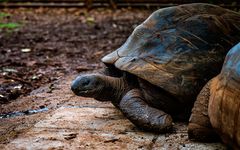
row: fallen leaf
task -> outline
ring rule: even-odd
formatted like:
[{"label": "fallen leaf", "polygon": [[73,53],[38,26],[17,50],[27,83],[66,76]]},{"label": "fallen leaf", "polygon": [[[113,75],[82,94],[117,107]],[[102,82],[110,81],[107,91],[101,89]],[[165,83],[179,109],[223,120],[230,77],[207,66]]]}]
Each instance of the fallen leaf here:
[{"label": "fallen leaf", "polygon": [[12,72],[16,73],[19,72],[15,69],[9,68],[4,68],[3,71],[6,72]]},{"label": "fallen leaf", "polygon": [[93,69],[86,66],[78,66],[76,69],[76,71],[81,72],[91,70]]},{"label": "fallen leaf", "polygon": [[87,17],[86,20],[88,23],[95,23],[95,19],[92,17]]},{"label": "fallen leaf", "polygon": [[27,48],[23,48],[25,49],[21,49],[21,52],[27,53],[31,51],[31,49]]}]

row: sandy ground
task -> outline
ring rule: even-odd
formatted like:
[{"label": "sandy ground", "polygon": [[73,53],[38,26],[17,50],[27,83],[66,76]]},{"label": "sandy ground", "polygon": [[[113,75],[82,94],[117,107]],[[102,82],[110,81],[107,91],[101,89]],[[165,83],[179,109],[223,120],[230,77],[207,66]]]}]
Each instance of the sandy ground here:
[{"label": "sandy ground", "polygon": [[74,96],[70,89],[70,84],[76,73],[84,71],[92,71],[101,68],[100,58],[119,47],[127,38],[136,26],[146,19],[153,10],[146,10],[124,9],[114,11],[101,9],[88,11],[77,9],[41,9],[5,9],[0,11],[11,15],[0,18],[1,22],[13,22],[22,23],[21,27],[15,30],[11,31],[0,30],[0,140],[0,149],[30,149],[97,149],[189,149],[226,149],[221,143],[197,143],[188,140],[187,131],[187,123],[175,123],[173,132],[165,134],[156,134],[142,131],[138,129],[129,121],[110,103],[102,103],[92,99]]},{"label": "sandy ground", "polygon": [[[20,8],[18,9],[0,9],[0,23],[17,23],[21,25],[17,28],[13,29],[0,28],[0,104],[9,102],[22,95],[27,95],[33,90],[41,86],[52,82],[69,73],[78,72],[97,69],[101,67],[100,59],[105,55],[113,51],[121,46],[137,25],[144,21],[153,10],[125,9],[119,9],[115,10],[107,9],[94,9],[90,11],[78,8],[61,9],[45,8],[32,9],[28,8]],[[0,106],[0,114],[13,111],[11,108],[3,108]]]},{"label": "sandy ground", "polygon": [[187,134],[187,123],[175,123],[173,132],[165,134],[156,134],[142,131],[138,129],[129,121],[110,103],[106,102],[102,103],[92,99],[74,96],[69,88],[71,81],[75,75],[71,75],[51,84],[53,88],[49,93],[49,85],[40,88],[32,92],[30,96],[22,97],[18,98],[18,101],[24,106],[30,101],[34,102],[39,105],[42,103],[50,102],[58,105],[50,105],[49,110],[44,112],[25,116],[21,116],[10,118],[4,118],[0,119],[0,127],[1,139],[0,149],[7,149],[11,150],[16,149],[70,149],[72,150],[77,149],[153,149],[200,149],[205,150],[213,149],[215,150],[226,149],[221,143],[200,143],[189,141]]}]

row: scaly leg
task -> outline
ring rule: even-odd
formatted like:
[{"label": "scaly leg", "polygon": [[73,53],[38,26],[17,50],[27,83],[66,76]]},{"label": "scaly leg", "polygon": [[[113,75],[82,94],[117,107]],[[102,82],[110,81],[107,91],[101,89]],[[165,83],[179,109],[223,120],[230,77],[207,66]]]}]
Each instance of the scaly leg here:
[{"label": "scaly leg", "polygon": [[151,107],[145,102],[140,90],[138,89],[133,89],[126,93],[126,94],[122,99],[120,102],[119,107],[120,109],[127,118],[134,124],[139,128],[145,130],[150,131],[161,132],[165,132],[169,131],[172,127],[172,120],[171,116],[164,112],[158,109]]},{"label": "scaly leg", "polygon": [[218,135],[215,132],[211,125],[210,120],[208,114],[208,106],[210,93],[210,89],[209,88],[210,82],[207,84],[206,84],[198,96],[196,101],[195,101],[191,116],[189,122],[188,129],[188,133],[189,139],[198,141],[207,142],[212,142],[219,141],[220,139]]}]

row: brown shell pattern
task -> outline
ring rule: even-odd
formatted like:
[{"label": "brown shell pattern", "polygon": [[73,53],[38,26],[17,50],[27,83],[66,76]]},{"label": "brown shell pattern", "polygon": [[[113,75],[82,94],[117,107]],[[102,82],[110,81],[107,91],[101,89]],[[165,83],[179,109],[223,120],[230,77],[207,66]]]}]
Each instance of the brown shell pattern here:
[{"label": "brown shell pattern", "polygon": [[209,102],[209,109],[208,109],[210,120],[212,125],[217,131],[221,136],[224,142],[230,145],[233,145],[235,149],[240,149],[240,43],[231,49],[226,57],[221,73],[215,78],[211,84],[211,94]]},{"label": "brown shell pattern", "polygon": [[124,44],[117,50],[105,56],[102,60],[104,63],[114,65],[119,69],[128,72],[148,81],[149,82],[160,87],[174,95],[183,99],[187,97],[195,97],[206,83],[210,79],[217,75],[220,72],[225,56],[230,48],[240,41],[240,14],[214,5],[197,3],[199,4],[189,4],[166,8],[158,10],[152,14],[149,18],[136,28]]}]

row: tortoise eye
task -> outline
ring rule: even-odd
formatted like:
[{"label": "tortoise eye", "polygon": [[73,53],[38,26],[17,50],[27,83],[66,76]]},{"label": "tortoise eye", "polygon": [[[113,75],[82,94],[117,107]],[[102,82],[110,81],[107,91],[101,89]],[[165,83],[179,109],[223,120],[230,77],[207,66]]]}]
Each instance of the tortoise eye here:
[{"label": "tortoise eye", "polygon": [[162,38],[161,37],[160,33],[156,33],[156,37],[158,38]]}]

